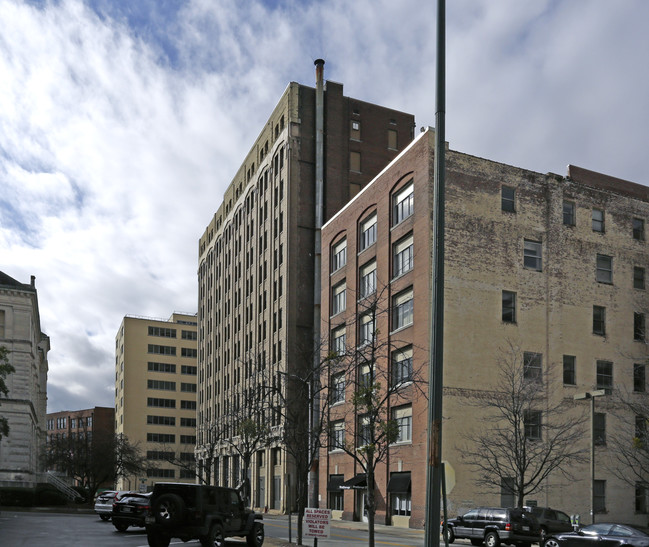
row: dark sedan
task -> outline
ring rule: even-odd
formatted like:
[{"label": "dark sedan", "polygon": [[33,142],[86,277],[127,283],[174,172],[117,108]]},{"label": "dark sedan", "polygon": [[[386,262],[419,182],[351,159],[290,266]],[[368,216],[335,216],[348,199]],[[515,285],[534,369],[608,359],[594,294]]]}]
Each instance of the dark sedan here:
[{"label": "dark sedan", "polygon": [[130,492],[123,495],[114,502],[112,509],[112,523],[119,532],[125,532],[129,526],[145,527],[144,519],[148,512],[151,493],[140,493]]},{"label": "dark sedan", "polygon": [[611,523],[596,523],[582,528],[576,532],[568,532],[549,536],[544,543],[544,547],[649,547],[649,534],[645,531],[633,526]]}]

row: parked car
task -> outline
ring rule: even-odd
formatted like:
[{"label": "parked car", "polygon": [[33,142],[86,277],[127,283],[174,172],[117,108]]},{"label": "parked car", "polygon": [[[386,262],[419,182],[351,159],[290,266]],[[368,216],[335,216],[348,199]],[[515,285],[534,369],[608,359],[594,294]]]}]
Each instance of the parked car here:
[{"label": "parked car", "polygon": [[547,507],[542,507],[534,506],[532,507],[525,507],[525,509],[533,514],[539,522],[541,530],[541,535],[542,539],[552,534],[564,532],[569,532],[573,531],[573,528],[570,517],[564,512]]},{"label": "parked car", "polygon": [[488,547],[498,547],[501,543],[509,545],[518,545],[522,547],[528,547],[533,543],[540,543],[540,525],[534,515],[522,509],[512,508],[479,507],[470,511],[464,515],[448,520],[448,540],[450,544],[457,538],[463,538],[470,539],[472,545],[479,545],[483,543]]},{"label": "parked car", "polygon": [[150,501],[150,510],[145,520],[149,547],[168,547],[172,538],[179,538],[185,542],[195,539],[200,540],[202,546],[222,547],[226,537],[238,536],[245,537],[249,547],[261,547],[264,540],[263,516],[246,508],[238,490],[229,488],[193,484],[175,483],[156,483]]},{"label": "parked car", "polygon": [[586,526],[577,531],[552,535],[547,537],[544,544],[545,547],[587,547],[591,546],[608,547],[649,547],[649,535],[646,529],[642,529],[638,527],[623,524],[609,523],[598,523]]},{"label": "parked car", "polygon": [[149,511],[151,493],[145,493],[129,492],[124,494],[118,499],[114,500],[112,512],[112,523],[119,532],[125,532],[129,526],[145,527],[145,518]]},{"label": "parked car", "polygon": [[95,502],[94,510],[99,516],[102,520],[106,521],[110,520],[112,514],[113,502],[117,491],[105,491],[100,493]]}]

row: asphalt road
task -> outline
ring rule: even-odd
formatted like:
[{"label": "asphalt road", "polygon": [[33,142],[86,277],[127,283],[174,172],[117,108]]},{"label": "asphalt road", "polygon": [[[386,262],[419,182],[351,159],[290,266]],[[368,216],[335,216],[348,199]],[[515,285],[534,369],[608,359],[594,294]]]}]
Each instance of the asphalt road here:
[{"label": "asphalt road", "polygon": [[[144,529],[130,527],[126,533],[117,532],[111,522],[102,521],[95,514],[83,513],[59,513],[32,511],[8,511],[3,509],[0,513],[0,547],[17,547],[43,545],[50,547],[148,547]],[[331,528],[329,539],[318,539],[318,547],[350,547],[367,545],[367,534],[366,525],[359,523],[334,523]],[[377,525],[376,546],[407,547],[423,547],[424,532]],[[264,520],[267,539],[264,545],[269,547],[286,545],[289,537],[288,518],[268,516]],[[245,540],[237,539],[228,540],[227,545],[233,547],[246,545]],[[185,543],[174,538],[171,545],[199,546],[199,541]],[[291,541],[296,542],[295,521],[292,522]],[[305,538],[303,544],[310,547],[314,545],[314,539]]]}]

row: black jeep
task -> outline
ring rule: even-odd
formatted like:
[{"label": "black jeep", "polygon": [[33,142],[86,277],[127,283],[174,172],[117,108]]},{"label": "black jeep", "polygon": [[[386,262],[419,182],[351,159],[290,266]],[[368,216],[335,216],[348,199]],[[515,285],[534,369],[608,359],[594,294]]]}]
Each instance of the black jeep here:
[{"label": "black jeep", "polygon": [[179,538],[185,542],[197,538],[203,547],[223,547],[225,538],[233,536],[245,537],[250,547],[260,547],[264,540],[264,528],[261,515],[245,507],[238,490],[222,487],[176,483],[155,483],[150,502],[150,512],[145,521],[149,547],[168,547],[172,538]]}]

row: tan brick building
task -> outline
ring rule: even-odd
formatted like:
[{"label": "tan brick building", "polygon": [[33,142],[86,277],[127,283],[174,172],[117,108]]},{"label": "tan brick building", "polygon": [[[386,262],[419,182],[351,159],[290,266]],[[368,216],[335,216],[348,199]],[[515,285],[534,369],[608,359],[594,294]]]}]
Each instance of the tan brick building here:
[{"label": "tan brick building", "polygon": [[115,432],[126,436],[131,444],[137,444],[146,460],[147,471],[138,477],[131,477],[119,481],[116,487],[123,490],[146,488],[150,490],[156,481],[196,482],[194,449],[196,444],[197,343],[197,315],[174,312],[168,320],[130,316],[125,316],[116,336],[115,413]]},{"label": "tan brick building", "polygon": [[[214,447],[206,436],[221,422],[232,429],[228,438],[236,437],[237,417],[252,400],[251,394],[265,382],[276,387],[301,374],[312,358],[314,327],[317,323],[315,287],[317,224],[330,217],[383,168],[413,138],[414,116],[344,96],[342,84],[322,80],[322,64],[317,63],[322,91],[295,83],[290,83],[226,191],[222,202],[199,241],[199,388],[198,443],[199,463],[210,470],[212,482],[232,486],[241,482],[242,459],[226,440]],[[255,453],[248,476],[254,506],[283,512],[295,499],[287,485],[295,486],[295,476],[277,439]],[[278,433],[283,419],[278,396],[272,402],[262,421]],[[316,190],[320,179],[322,192]]]},{"label": "tan brick building", "polygon": [[[448,466],[449,512],[453,516],[479,505],[511,506],[515,503],[506,485],[490,489],[476,486],[475,473],[462,458],[463,446],[484,425],[472,399],[497,388],[497,367],[510,343],[519,348],[549,384],[547,403],[564,401],[567,415],[576,417],[589,410],[586,401],[574,401],[575,394],[602,389],[610,396],[598,397],[595,420],[596,436],[595,507],[608,519],[647,524],[647,488],[641,484],[631,485],[617,477],[613,435],[624,431],[631,443],[635,416],[620,411],[613,395],[623,393],[635,401],[646,400],[645,366],[647,357],[643,318],[649,309],[644,277],[649,266],[645,228],[649,213],[649,188],[570,165],[567,176],[537,173],[449,150],[446,157],[445,318],[444,351],[443,458]],[[322,320],[333,351],[344,335],[348,347],[362,346],[364,300],[373,288],[380,291],[388,313],[376,317],[375,333],[387,344],[376,365],[402,377],[401,399],[387,412],[399,425],[399,440],[392,445],[385,462],[377,468],[378,522],[421,528],[425,512],[427,402],[407,379],[417,369],[426,377],[429,358],[434,131],[426,131],[322,228]],[[363,519],[363,472],[344,451],[328,449],[320,453],[320,499],[342,519]],[[554,472],[524,502],[561,509],[590,523],[590,466],[586,462],[571,467],[572,480]],[[353,441],[362,428],[350,422],[351,388],[331,377],[322,380],[339,392],[329,410],[332,437],[338,424],[347,424]],[[587,433],[578,441],[587,456],[592,437]]]}]

